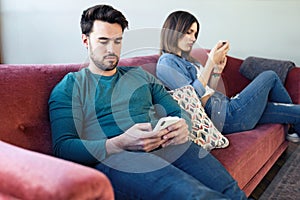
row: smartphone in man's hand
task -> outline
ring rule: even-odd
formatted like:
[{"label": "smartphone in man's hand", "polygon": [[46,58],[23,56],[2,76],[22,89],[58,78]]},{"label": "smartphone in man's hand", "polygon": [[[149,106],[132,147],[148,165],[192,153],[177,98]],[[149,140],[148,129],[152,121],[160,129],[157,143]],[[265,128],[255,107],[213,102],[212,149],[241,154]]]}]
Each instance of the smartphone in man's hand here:
[{"label": "smartphone in man's hand", "polygon": [[167,116],[169,117],[164,117],[160,119],[153,130],[154,131],[156,131],[164,129],[173,124],[179,121],[180,119],[179,117],[175,116]]}]

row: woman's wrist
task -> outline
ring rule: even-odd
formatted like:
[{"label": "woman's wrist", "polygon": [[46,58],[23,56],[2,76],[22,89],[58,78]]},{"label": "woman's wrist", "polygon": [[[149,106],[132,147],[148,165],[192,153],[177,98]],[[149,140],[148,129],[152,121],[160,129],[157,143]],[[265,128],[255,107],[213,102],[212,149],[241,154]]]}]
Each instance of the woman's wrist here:
[{"label": "woman's wrist", "polygon": [[223,70],[222,69],[222,68],[217,65],[215,67],[214,65],[213,72],[211,73],[220,74],[221,74]]},{"label": "woman's wrist", "polygon": [[212,72],[211,76],[216,78],[221,76],[222,72]]}]

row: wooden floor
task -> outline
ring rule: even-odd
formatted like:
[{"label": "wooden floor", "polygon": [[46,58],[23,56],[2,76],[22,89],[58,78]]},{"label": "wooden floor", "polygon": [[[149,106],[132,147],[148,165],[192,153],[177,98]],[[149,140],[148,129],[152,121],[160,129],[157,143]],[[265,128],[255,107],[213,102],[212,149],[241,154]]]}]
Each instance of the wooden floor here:
[{"label": "wooden floor", "polygon": [[250,197],[256,200],[261,196],[267,187],[271,182],[280,169],[290,156],[295,150],[296,148],[299,144],[292,143],[290,142],[288,147],[286,151],[282,154],[274,165],[266,175],[260,183],[253,192]]}]

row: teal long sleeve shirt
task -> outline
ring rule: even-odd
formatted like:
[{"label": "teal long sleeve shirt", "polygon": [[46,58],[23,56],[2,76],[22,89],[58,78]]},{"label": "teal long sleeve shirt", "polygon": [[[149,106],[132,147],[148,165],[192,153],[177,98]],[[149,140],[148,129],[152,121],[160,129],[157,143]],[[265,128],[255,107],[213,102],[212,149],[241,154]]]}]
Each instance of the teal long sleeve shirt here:
[{"label": "teal long sleeve shirt", "polygon": [[73,72],[66,75],[61,82],[56,85],[51,94],[49,101],[49,109],[51,125],[53,148],[54,155],[61,158],[87,165],[92,165],[101,161],[107,157],[106,153],[105,144],[107,139],[121,134],[135,124],[149,122],[154,126],[160,117],[167,116],[177,116],[185,118],[190,127],[191,123],[188,114],[180,108],[176,101],[171,97],[160,82],[155,77],[138,67],[118,67],[116,73],[112,76],[102,76],[91,73],[89,69],[85,68],[78,72]]}]

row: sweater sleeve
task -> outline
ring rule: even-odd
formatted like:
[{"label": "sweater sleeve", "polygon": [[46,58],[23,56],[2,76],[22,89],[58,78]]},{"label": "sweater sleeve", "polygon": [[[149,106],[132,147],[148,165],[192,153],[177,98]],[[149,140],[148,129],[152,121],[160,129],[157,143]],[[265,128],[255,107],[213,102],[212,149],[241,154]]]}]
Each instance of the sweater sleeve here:
[{"label": "sweater sleeve", "polygon": [[53,151],[55,156],[68,160],[87,165],[92,165],[97,163],[102,160],[106,157],[106,151],[105,147],[106,139],[104,138],[101,139],[87,140],[83,138],[81,133],[84,122],[83,123],[82,107],[81,103],[74,93],[74,86],[75,78],[69,74],[55,87],[51,94],[49,101],[48,100],[52,135]]},{"label": "sweater sleeve", "polygon": [[197,93],[198,93],[199,97],[201,97],[205,94],[206,90],[204,86],[202,84],[197,78],[194,80],[187,74],[183,71],[181,67],[175,60],[170,57],[162,57],[164,58],[160,58],[157,64],[157,68],[156,73],[157,77],[170,89],[175,89],[188,85],[192,85]]},{"label": "sweater sleeve", "polygon": [[151,83],[153,83],[152,85],[153,103],[156,107],[157,112],[160,117],[167,116],[177,116],[181,118],[184,118],[189,127],[190,132],[192,128],[192,124],[190,116],[185,110],[183,110],[167,91],[160,81],[155,78],[156,77],[151,76],[152,80]]}]

